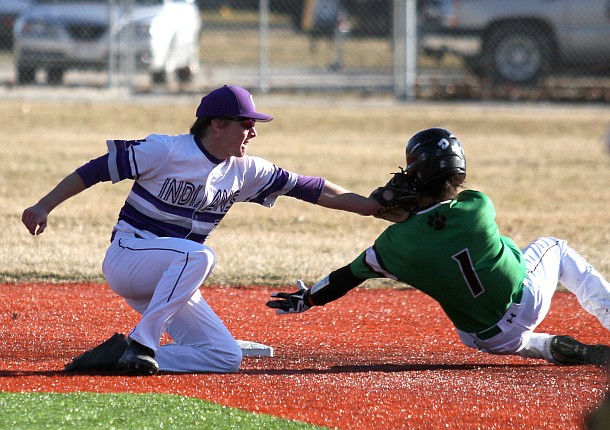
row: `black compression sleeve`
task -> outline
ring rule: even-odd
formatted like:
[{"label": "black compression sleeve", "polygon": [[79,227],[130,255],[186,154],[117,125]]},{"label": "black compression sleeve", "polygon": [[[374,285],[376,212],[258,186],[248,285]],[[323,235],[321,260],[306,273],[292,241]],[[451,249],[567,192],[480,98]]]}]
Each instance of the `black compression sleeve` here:
[{"label": "black compression sleeve", "polygon": [[335,300],[343,296],[352,289],[364,282],[364,279],[356,278],[348,265],[329,273],[329,276],[312,287],[311,302],[314,305],[322,305]]}]

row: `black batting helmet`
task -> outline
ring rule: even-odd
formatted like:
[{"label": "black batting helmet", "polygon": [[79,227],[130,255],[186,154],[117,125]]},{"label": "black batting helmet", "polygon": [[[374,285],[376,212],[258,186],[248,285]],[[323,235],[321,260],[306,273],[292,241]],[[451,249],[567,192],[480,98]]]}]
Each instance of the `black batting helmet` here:
[{"label": "black batting helmet", "polygon": [[407,165],[405,172],[414,178],[418,187],[423,187],[434,180],[456,174],[466,174],[466,161],[464,152],[458,140],[450,131],[443,128],[430,128],[419,132],[409,139],[406,148],[406,161]]}]

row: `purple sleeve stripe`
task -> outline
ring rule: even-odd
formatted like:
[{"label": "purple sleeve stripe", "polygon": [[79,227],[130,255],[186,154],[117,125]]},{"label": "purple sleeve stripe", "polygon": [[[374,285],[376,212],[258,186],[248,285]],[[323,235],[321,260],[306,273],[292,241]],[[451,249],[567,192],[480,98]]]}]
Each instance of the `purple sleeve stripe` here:
[{"label": "purple sleeve stripe", "polygon": [[284,170],[278,167],[271,180],[252,198],[247,201],[258,203],[261,205],[268,196],[281,190],[284,188],[289,178],[289,173]]},{"label": "purple sleeve stripe", "polygon": [[138,165],[134,148],[133,147],[133,146],[129,148],[129,152],[130,152],[134,167],[134,177],[138,178],[137,177],[139,176],[139,172]]},{"label": "purple sleeve stripe", "polygon": [[115,159],[118,173],[121,180],[128,178],[132,178],[136,177],[136,173],[131,171],[130,158],[130,152],[132,151],[127,150],[123,151],[119,150],[116,155]]},{"label": "purple sleeve stripe", "polygon": [[88,188],[97,183],[111,180],[108,165],[109,153],[92,160],[80,167],[76,169],[76,173],[80,176],[87,188]]},{"label": "purple sleeve stripe", "polygon": [[[113,140],[112,145],[115,153],[114,158],[114,162],[116,166],[116,170],[119,176],[119,180],[138,177],[139,173],[135,155],[134,146],[139,145],[140,141]],[[132,161],[133,163],[133,172],[132,169]]]},{"label": "purple sleeve stripe", "polygon": [[269,179],[265,185],[258,190],[257,195],[258,195],[263,192],[264,192],[270,187],[277,181],[278,175],[280,175],[282,170],[281,168],[276,168],[275,172],[273,174]]},{"label": "purple sleeve stripe", "polygon": [[295,187],[286,194],[287,195],[311,203],[317,203],[322,192],[325,182],[324,178],[299,175]]}]

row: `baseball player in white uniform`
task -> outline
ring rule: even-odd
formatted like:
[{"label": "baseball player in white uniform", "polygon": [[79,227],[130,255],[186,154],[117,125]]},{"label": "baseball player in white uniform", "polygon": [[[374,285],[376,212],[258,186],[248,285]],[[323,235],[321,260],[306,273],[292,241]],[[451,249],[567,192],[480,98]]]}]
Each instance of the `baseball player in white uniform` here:
[{"label": "baseball player in white uniform", "polygon": [[[46,227],[49,213],[62,202],[101,181],[118,182],[130,178],[134,184],[119,214],[103,264],[103,272],[110,287],[142,316],[128,337],[117,335],[74,360],[65,370],[115,370],[129,374],[148,375],[161,371],[180,372],[236,372],[240,367],[242,353],[234,338],[201,295],[199,288],[213,270],[216,255],[204,242],[235,202],[252,202],[271,208],[279,195],[286,195],[325,207],[376,216],[381,207],[373,200],[348,191],[322,178],[299,175],[281,168],[261,158],[246,155],[248,144],[257,136],[255,122],[270,122],[274,117],[256,111],[252,96],[243,87],[223,86],[203,97],[196,113],[196,120],[188,133],[175,136],[152,134],[141,140],[108,140],[108,153],[83,165],[65,178],[35,205],[24,210],[22,220],[31,234],[41,234]],[[166,332],[172,337],[173,343],[160,345],[160,338]]]},{"label": "baseball player in white uniform", "polygon": [[406,148],[406,169],[396,174],[389,183],[374,192],[382,204],[392,207],[398,204],[393,198],[403,193],[405,221],[391,225],[365,250],[350,263],[332,272],[308,289],[299,281],[296,293],[275,292],[267,305],[281,313],[297,313],[337,300],[370,278],[388,278],[410,285],[436,300],[454,325],[461,340],[467,346],[492,354],[513,354],[528,358],[544,359],[555,364],[607,364],[610,359],[610,346],[603,344],[584,344],[568,335],[555,335],[536,331],[550,309],[553,296],[559,283],[575,294],[582,308],[596,317],[603,327],[610,330],[610,283],[564,240],[548,237],[538,238],[521,251],[511,238],[501,235],[495,220],[496,212],[491,199],[482,192],[468,189],[458,192],[466,178],[466,158],[461,144],[453,133],[443,128],[430,128],[416,133],[408,142]]}]

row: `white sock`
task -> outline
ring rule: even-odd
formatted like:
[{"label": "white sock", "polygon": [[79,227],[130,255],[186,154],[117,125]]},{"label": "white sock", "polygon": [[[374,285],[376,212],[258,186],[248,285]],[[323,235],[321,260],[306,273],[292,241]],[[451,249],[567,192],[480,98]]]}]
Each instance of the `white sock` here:
[{"label": "white sock", "polygon": [[516,353],[519,355],[526,358],[533,358],[544,359],[551,362],[555,362],[550,350],[551,339],[555,336],[545,333],[531,333],[531,335],[521,350]]}]

